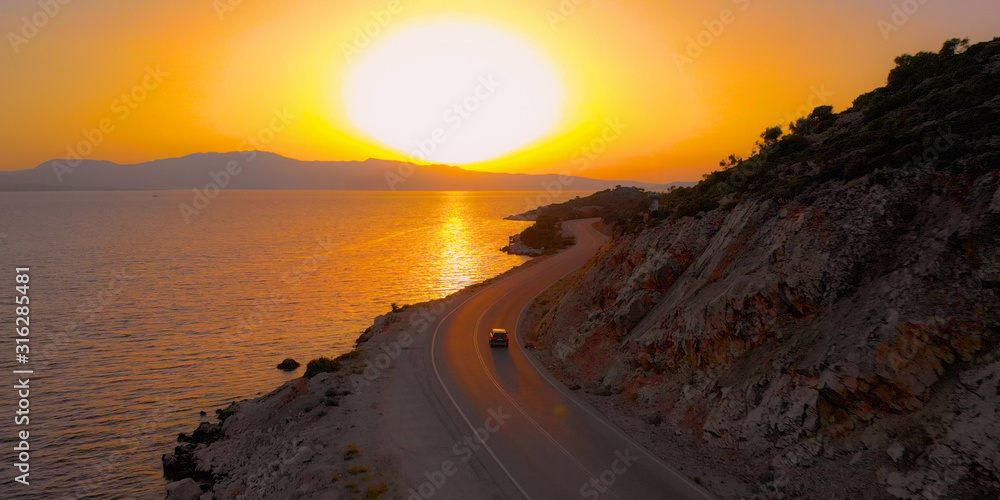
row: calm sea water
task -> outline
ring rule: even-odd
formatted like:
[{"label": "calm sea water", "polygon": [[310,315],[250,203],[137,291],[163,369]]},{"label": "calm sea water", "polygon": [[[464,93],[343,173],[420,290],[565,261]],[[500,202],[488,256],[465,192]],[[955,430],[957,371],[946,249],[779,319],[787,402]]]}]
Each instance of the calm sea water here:
[{"label": "calm sea water", "polygon": [[[190,202],[190,192],[0,193],[0,303],[7,304],[0,320],[10,323],[2,337],[0,394],[1,498],[163,498],[160,455],[173,449],[176,434],[194,429],[204,409],[212,419],[215,408],[268,391],[302,372],[284,374],[274,366],[288,356],[304,363],[314,357],[345,353],[374,316],[386,312],[392,303],[407,304],[442,297],[467,285],[498,274],[525,260],[496,250],[528,223],[505,221],[501,217],[526,210],[535,193],[496,193],[265,192],[235,191],[223,193],[186,224],[177,205]],[[13,304],[15,266],[30,266],[31,376],[31,496],[11,481],[14,475],[14,375]],[[563,193],[561,200],[582,193]]]}]

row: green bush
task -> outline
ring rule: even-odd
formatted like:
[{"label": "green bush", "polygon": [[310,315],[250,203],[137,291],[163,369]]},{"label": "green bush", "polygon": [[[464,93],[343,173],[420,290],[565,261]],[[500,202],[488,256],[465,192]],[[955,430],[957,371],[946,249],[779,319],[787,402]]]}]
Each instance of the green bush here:
[{"label": "green bush", "polygon": [[361,349],[355,349],[353,350],[338,356],[333,360],[336,362],[347,360],[355,359],[359,357],[362,351]]},{"label": "green bush", "polygon": [[311,378],[321,373],[330,372],[330,373],[339,371],[341,367],[340,362],[336,360],[332,360],[328,358],[324,357],[312,360],[307,364],[306,373],[303,375],[307,378]]},{"label": "green bush", "polygon": [[560,220],[554,216],[549,214],[545,214],[540,216],[534,224],[521,233],[521,242],[526,245],[533,248],[556,249],[565,248],[572,244],[572,239],[563,237],[561,231]]}]

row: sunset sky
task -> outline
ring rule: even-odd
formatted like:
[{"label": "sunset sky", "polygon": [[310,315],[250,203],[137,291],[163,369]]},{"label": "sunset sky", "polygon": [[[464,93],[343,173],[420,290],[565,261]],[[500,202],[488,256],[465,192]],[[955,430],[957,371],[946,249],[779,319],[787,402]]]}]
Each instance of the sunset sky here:
[{"label": "sunset sky", "polygon": [[[71,1],[65,4],[17,0],[0,3],[0,18],[6,42],[0,49],[0,105],[0,170],[31,168],[46,160],[67,157],[67,146],[88,158],[131,163],[204,151],[231,151],[247,148],[246,136],[256,137],[257,148],[304,160],[411,159],[419,141],[437,141],[429,159],[479,170],[541,173],[562,172],[601,178],[660,182],[697,180],[730,153],[746,154],[763,128],[785,122],[819,103],[843,109],[858,95],[881,85],[899,53],[938,49],[945,38],[970,37],[974,43],[1000,36],[1000,2],[993,0],[856,0],[833,2],[765,2],[761,0],[716,0],[703,2],[572,0],[381,0],[367,1],[271,0]],[[464,116],[449,111],[457,102],[475,109]],[[357,35],[368,28],[371,41]]]}]

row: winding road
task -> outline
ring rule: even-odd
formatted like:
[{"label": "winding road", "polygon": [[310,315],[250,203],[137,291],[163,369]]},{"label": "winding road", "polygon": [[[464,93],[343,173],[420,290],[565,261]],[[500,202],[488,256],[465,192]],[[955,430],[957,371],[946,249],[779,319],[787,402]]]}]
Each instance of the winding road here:
[{"label": "winding road", "polygon": [[[564,229],[576,236],[577,245],[554,256],[513,273],[484,288],[453,309],[435,325],[428,340],[426,367],[435,398],[454,428],[467,435],[477,435],[482,440],[475,457],[507,499],[549,500],[578,498],[632,500],[656,499],[701,500],[715,498],[639,445],[553,377],[525,350],[518,326],[530,301],[556,282],[585,264],[607,238],[593,227],[594,219],[565,222]],[[511,334],[510,349],[489,348],[487,332],[492,328],[506,328]]]}]

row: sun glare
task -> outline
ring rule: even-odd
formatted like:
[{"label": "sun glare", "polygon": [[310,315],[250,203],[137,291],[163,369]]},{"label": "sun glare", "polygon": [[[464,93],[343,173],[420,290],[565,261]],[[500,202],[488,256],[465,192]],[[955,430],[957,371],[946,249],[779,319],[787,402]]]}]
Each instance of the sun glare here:
[{"label": "sun glare", "polygon": [[445,21],[417,26],[386,34],[356,56],[347,74],[342,98],[350,120],[356,127],[376,140],[401,152],[415,161],[456,164],[466,164],[493,159],[524,146],[551,131],[560,119],[564,95],[563,84],[553,64],[531,45],[494,27],[471,22]]}]

